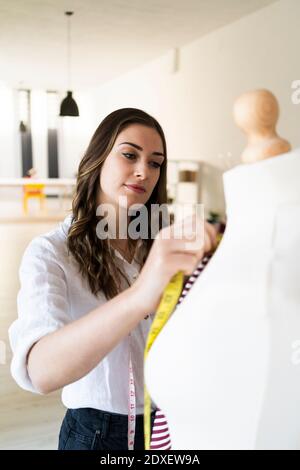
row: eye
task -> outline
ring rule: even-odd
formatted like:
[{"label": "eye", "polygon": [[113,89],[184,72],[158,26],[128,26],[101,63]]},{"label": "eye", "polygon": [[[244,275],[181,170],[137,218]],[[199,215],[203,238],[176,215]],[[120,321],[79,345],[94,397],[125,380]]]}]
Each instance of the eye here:
[{"label": "eye", "polygon": [[160,168],[161,166],[162,165],[158,163],[153,161],[154,162],[150,162],[150,164],[152,164],[154,168]]},{"label": "eye", "polygon": [[132,160],[135,156],[134,154],[130,153],[122,153],[122,155],[126,156],[124,157],[130,160]]},{"label": "eye", "polygon": [[[130,160],[134,160],[136,157],[136,155],[132,153],[128,152],[123,152],[122,154],[126,159]],[[153,168],[157,169],[161,167],[161,164],[157,163],[159,162],[151,161],[153,162],[149,162],[150,166]]]}]

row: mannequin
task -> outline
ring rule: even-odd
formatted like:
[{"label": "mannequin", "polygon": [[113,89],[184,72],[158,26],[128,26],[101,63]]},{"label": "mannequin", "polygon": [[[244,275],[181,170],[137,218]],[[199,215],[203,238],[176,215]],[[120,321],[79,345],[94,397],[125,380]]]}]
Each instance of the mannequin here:
[{"label": "mannequin", "polygon": [[285,153],[291,150],[289,142],[279,137],[276,131],[276,126],[279,115],[279,106],[276,98],[269,90],[257,90],[245,93],[238,98],[234,105],[234,118],[237,125],[247,134],[248,144],[241,156],[243,163],[251,163]]},{"label": "mannequin", "polygon": [[300,337],[300,184],[300,148],[291,152],[288,142],[278,136],[275,130],[278,114],[277,99],[266,89],[243,94],[234,105],[234,117],[237,124],[247,133],[248,144],[242,156],[246,164],[240,165],[224,174],[224,186],[227,211],[227,227],[219,248],[202,274],[196,281],[185,300],[179,305],[151,348],[145,367],[146,385],[153,399],[164,412],[168,421],[173,449],[300,449],[300,361],[295,360]]}]

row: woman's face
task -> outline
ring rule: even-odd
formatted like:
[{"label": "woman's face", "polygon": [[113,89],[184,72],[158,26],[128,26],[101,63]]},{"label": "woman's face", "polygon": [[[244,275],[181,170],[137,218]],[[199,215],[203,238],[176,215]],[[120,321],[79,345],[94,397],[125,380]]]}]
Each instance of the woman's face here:
[{"label": "woman's face", "polygon": [[[100,187],[98,203],[109,203],[117,207],[123,206],[119,196],[127,196],[127,206],[129,207],[133,204],[145,204],[150,197],[158,181],[160,174],[160,168],[164,159],[163,143],[159,134],[155,129],[139,124],[132,124],[120,132],[110,153],[104,162],[101,170],[100,179]],[[134,185],[140,187],[140,191],[134,189],[129,185]]]}]

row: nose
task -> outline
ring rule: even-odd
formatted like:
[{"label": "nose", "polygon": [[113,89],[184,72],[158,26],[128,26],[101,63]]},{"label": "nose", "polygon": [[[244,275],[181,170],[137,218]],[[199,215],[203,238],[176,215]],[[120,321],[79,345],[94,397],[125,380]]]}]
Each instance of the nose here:
[{"label": "nose", "polygon": [[147,179],[148,175],[149,167],[148,169],[147,163],[142,162],[140,161],[135,165],[134,172],[135,177],[137,177],[141,180],[143,180]]}]

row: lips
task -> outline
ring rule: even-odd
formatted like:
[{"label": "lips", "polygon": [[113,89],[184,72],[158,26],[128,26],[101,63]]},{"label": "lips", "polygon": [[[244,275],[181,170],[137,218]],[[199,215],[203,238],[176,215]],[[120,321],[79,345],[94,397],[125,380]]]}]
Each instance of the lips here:
[{"label": "lips", "polygon": [[128,189],[133,191],[137,193],[144,193],[145,191],[145,190],[142,186],[134,185],[125,184],[125,185]]}]

